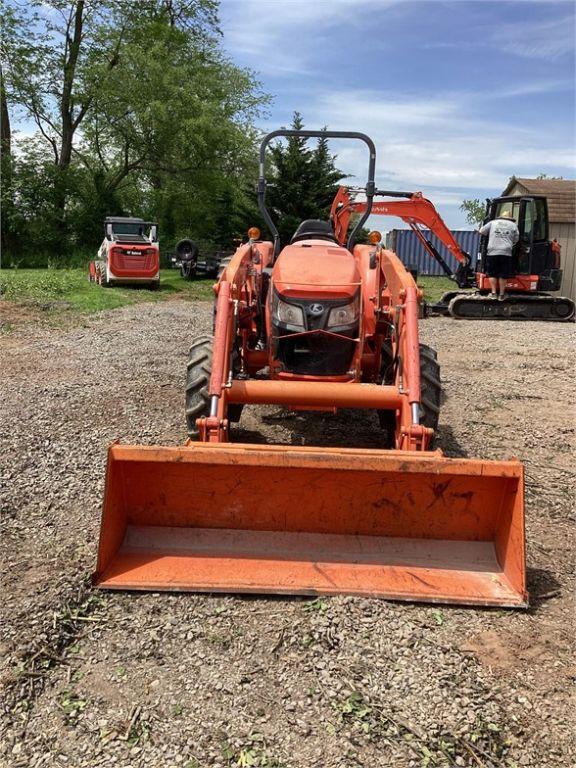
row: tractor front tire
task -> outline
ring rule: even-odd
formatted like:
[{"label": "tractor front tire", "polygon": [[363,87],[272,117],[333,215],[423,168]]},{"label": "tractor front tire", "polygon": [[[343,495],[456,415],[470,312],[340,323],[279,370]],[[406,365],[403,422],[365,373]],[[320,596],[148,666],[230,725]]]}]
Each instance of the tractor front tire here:
[{"label": "tractor front tire", "polygon": [[[210,398],[208,392],[211,373],[213,338],[207,335],[201,335],[194,340],[190,348],[187,366],[186,385],[186,406],[185,410],[188,434],[190,438],[194,440],[198,439],[199,433],[196,423],[196,419],[210,415]],[[230,404],[228,408],[228,418],[230,422],[239,422],[244,404]]]},{"label": "tractor front tire", "polygon": [[197,439],[199,435],[196,419],[210,415],[210,400],[208,392],[211,371],[213,338],[207,335],[203,335],[196,338],[191,345],[188,358],[186,380],[186,406],[185,410],[188,434],[191,439]]},{"label": "tractor front tire", "polygon": [[[395,448],[396,412],[392,410],[387,410],[379,409],[377,412],[380,425],[385,434],[384,448],[389,449]],[[381,384],[392,384],[394,380],[394,374],[392,368],[393,361],[392,354],[392,348],[390,342],[385,342],[382,344],[380,374]]]},{"label": "tractor front tire", "polygon": [[435,350],[427,345],[420,343],[420,363],[421,385],[421,424],[437,431],[440,411],[442,387],[440,377],[440,366],[437,359],[437,354]]},{"label": "tractor front tire", "polygon": [[[431,428],[437,431],[440,411],[442,387],[440,377],[440,368],[435,350],[427,345],[420,343],[421,407],[420,423],[424,426]],[[386,448],[395,448],[394,438],[396,426],[396,417],[394,411],[384,410],[379,410],[378,414],[381,428],[387,433]],[[391,345],[386,342],[382,348],[382,354],[381,375],[383,384],[393,384],[392,357]]]}]

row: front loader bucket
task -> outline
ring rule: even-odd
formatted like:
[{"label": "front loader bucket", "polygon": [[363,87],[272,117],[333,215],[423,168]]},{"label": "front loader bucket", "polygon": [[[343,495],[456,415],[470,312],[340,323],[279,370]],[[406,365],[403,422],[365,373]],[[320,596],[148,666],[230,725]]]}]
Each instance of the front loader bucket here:
[{"label": "front loader bucket", "polygon": [[500,462],[444,458],[441,453],[419,454],[412,452],[203,443],[180,447],[134,447],[115,444],[109,450],[107,479],[95,585],[108,589],[171,590],[312,595],[341,593],[406,600],[504,606],[526,606],[522,466],[517,460]]}]

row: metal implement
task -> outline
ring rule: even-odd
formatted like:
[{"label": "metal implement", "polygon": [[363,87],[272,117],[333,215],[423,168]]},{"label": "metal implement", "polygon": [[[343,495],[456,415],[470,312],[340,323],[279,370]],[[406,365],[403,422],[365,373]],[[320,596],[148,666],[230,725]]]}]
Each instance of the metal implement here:
[{"label": "metal implement", "polygon": [[95,584],[108,589],[177,590],[306,594],[341,593],[398,599],[483,605],[522,606],[527,602],[524,569],[523,492],[522,466],[518,461],[496,462],[444,458],[440,453],[420,454],[413,452],[212,444],[196,444],[184,448],[112,446],[109,452],[103,527]]}]

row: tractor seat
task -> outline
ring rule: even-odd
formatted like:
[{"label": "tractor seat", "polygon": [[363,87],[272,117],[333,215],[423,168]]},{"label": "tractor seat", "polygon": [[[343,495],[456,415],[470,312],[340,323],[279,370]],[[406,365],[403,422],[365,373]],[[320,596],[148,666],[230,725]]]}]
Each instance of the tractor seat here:
[{"label": "tractor seat", "polygon": [[291,244],[307,239],[321,239],[336,243],[335,237],[329,222],[318,220],[304,220],[298,227],[291,240]]}]

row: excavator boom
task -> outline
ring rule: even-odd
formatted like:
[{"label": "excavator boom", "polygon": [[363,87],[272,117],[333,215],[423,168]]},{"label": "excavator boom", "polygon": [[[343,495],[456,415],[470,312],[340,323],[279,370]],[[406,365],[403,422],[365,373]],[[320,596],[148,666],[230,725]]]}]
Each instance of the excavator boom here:
[{"label": "excavator boom", "polygon": [[[407,198],[402,200],[380,201],[373,202],[370,213],[374,215],[397,216],[410,226],[424,247],[435,260],[439,262],[448,276],[456,279],[461,288],[469,286],[473,275],[470,269],[470,257],[461,247],[430,200],[423,197],[421,192],[410,193],[404,192],[376,190],[374,195]],[[368,207],[366,201],[355,201],[349,187],[341,186],[332,203],[330,216],[338,242],[344,243],[351,216],[364,213]],[[426,227],[441,241],[461,266],[454,274],[448,265],[430,241],[426,238],[419,227]]]},{"label": "excavator boom", "polygon": [[[555,263],[553,267],[540,268],[535,274],[524,272],[508,279],[506,300],[496,303],[483,295],[492,290],[488,275],[482,271],[474,272],[470,256],[461,247],[430,200],[423,197],[421,192],[412,193],[395,191],[375,190],[373,195],[403,199],[371,202],[370,213],[376,215],[398,216],[409,226],[423,247],[440,265],[447,276],[456,282],[459,289],[477,288],[475,292],[457,290],[445,292],[440,301],[427,309],[431,314],[448,315],[456,318],[537,320],[567,322],[573,320],[576,313],[575,302],[571,298],[546,295],[546,291],[560,288],[560,245],[555,241],[547,243]],[[351,217],[356,214],[365,214],[368,202],[355,199],[357,190],[341,185],[332,203],[331,220],[338,242],[343,243]],[[525,219],[533,225],[535,215],[530,218],[523,207],[531,202],[531,198],[495,198],[487,210],[490,220],[496,216],[498,205],[516,205],[520,211],[519,228],[526,233]],[[426,227],[438,238],[457,261],[458,266],[454,272],[420,227]],[[529,246],[523,243],[525,260],[534,245],[533,241]]]}]

